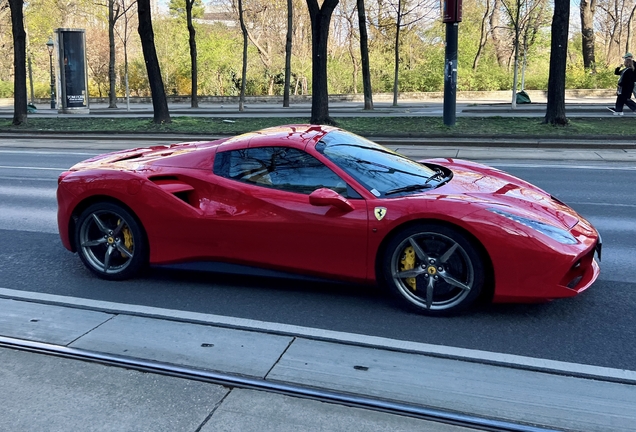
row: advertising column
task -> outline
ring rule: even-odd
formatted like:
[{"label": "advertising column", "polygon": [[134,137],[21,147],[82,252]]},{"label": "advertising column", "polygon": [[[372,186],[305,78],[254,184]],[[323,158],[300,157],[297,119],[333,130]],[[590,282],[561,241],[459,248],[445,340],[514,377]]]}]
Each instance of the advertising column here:
[{"label": "advertising column", "polygon": [[458,23],[462,21],[462,0],[442,0],[442,20],[446,25],[446,39],[445,56],[444,79],[444,97],[443,118],[445,126],[454,126],[456,122],[456,101],[457,79],[457,62],[458,40]]},{"label": "advertising column", "polygon": [[60,93],[60,99],[61,105],[58,112],[65,113],[89,113],[87,68],[86,67],[85,30],[81,29],[56,29],[59,49]]}]

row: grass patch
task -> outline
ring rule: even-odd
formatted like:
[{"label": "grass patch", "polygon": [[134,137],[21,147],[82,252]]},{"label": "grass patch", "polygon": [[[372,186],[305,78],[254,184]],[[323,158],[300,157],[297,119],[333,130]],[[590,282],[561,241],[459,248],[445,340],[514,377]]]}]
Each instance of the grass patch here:
[{"label": "grass patch", "polygon": [[[543,124],[542,118],[476,117],[462,117],[457,119],[455,127],[444,126],[442,118],[430,117],[352,117],[335,119],[342,128],[364,136],[484,136],[547,137],[574,138],[587,136],[596,138],[623,137],[636,137],[636,120],[629,118],[608,117],[598,118],[579,118],[571,120],[569,125],[561,127]],[[232,135],[285,124],[307,123],[310,118],[296,117],[247,118],[237,118],[230,121],[218,118],[202,117],[174,117],[171,123],[155,125],[151,119],[127,118],[83,118],[29,118],[26,124],[19,126],[12,126],[10,120],[0,120],[0,132],[48,132],[71,133],[169,133],[207,135]]]}]

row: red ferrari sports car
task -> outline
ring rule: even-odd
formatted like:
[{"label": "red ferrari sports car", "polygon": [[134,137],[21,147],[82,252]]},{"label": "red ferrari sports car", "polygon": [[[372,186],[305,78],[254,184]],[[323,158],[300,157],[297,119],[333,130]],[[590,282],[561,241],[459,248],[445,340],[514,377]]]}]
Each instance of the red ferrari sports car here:
[{"label": "red ferrari sports car", "polygon": [[104,279],[118,280],[133,277],[143,266],[191,262],[218,262],[327,278],[386,285],[405,305],[427,314],[440,315],[462,310],[481,298],[498,302],[534,302],[573,296],[587,289],[599,275],[595,252],[600,260],[601,238],[593,226],[567,205],[537,187],[497,169],[464,160],[435,159],[416,162],[375,143],[338,128],[313,125],[287,125],[210,142],[195,142],[128,150],[101,155],[75,165],[59,177],[57,194],[59,232],[65,248],[78,254],[88,269]]}]

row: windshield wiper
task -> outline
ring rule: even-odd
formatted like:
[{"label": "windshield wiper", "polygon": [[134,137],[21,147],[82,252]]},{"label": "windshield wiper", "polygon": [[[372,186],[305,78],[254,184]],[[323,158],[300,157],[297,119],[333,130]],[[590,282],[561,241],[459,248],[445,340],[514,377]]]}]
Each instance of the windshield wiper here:
[{"label": "windshield wiper", "polygon": [[426,180],[425,184],[427,184],[431,181],[438,178],[438,179],[443,180],[445,177],[445,173],[440,169],[436,169],[436,172],[432,175]]},{"label": "windshield wiper", "polygon": [[413,191],[432,188],[433,186],[434,185],[423,183],[425,184],[415,184],[397,188],[393,189],[390,190],[384,193],[385,196],[397,193]]}]

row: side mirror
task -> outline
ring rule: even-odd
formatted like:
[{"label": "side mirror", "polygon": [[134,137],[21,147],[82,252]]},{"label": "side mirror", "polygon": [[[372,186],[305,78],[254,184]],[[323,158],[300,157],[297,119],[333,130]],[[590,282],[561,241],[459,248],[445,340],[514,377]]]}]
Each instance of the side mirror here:
[{"label": "side mirror", "polygon": [[309,201],[311,205],[318,206],[333,206],[341,210],[346,211],[352,211],[354,208],[350,202],[345,198],[343,196],[332,190],[327,188],[321,188],[316,190],[309,195]]}]

